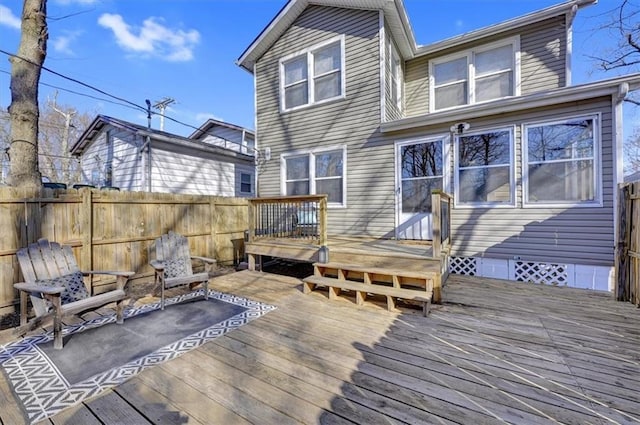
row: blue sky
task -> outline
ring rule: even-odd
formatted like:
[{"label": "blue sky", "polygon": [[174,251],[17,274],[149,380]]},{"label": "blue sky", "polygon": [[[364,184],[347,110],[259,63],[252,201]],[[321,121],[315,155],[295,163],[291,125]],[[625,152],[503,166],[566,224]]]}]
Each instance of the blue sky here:
[{"label": "blue sky", "polygon": [[[143,107],[147,98],[153,103],[168,96],[177,101],[166,110],[167,116],[194,127],[165,120],[165,130],[187,136],[210,116],[253,129],[254,121],[253,79],[251,75],[235,65],[235,61],[282,7],[287,0],[48,0],[49,30],[48,52],[45,67]],[[554,0],[405,0],[405,6],[418,43],[426,44],[509,19],[559,3]],[[581,10],[574,24],[574,84],[615,76],[596,71],[596,64],[586,57],[614,46],[614,40],[604,31],[593,31],[610,19],[610,11],[618,4],[619,0],[602,0],[597,4]],[[51,86],[59,87],[58,103],[75,107],[81,112],[105,114],[146,125],[146,114],[80,85],[43,71],[40,90],[41,101],[56,92]],[[22,0],[0,0],[0,49],[16,53],[19,43]],[[9,88],[11,66],[6,55],[0,54],[0,107],[7,109],[11,100]],[[159,118],[153,117],[153,128],[159,128]],[[71,93],[67,90],[92,96],[98,99]]]}]

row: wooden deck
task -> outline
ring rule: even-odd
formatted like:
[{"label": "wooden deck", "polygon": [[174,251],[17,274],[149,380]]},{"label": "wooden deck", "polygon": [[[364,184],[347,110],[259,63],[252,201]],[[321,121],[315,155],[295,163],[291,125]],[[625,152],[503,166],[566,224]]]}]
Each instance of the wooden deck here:
[{"label": "wooden deck", "polygon": [[[403,314],[387,312],[383,305],[356,306],[350,298],[329,301],[322,290],[303,295],[299,279],[257,272],[245,271],[212,279],[210,287],[275,305],[279,308],[254,321],[172,361],[148,369],[119,386],[41,423],[54,424],[245,424],[349,423],[366,424],[426,423],[441,424],[640,424],[640,310],[628,303],[614,302],[611,295],[567,288],[547,287],[451,275],[444,290],[444,304],[432,306],[432,312],[426,319],[418,309],[405,309]],[[14,425],[24,421],[4,377],[0,375],[0,423]]]}]

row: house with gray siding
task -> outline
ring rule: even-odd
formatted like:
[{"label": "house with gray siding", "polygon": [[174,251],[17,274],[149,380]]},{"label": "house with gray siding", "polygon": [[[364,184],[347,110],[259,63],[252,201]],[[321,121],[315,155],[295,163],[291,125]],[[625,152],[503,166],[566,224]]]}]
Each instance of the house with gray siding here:
[{"label": "house with gray siding", "polygon": [[639,88],[640,74],[575,85],[571,84],[572,22],[581,8],[594,5],[596,0],[573,0],[428,45],[417,44],[402,0],[290,0],[240,56],[237,64],[254,75],[256,114],[256,149],[268,154],[258,179],[260,196],[285,196],[305,194],[329,194],[328,230],[333,234],[395,239],[428,240],[432,237],[431,191],[442,190],[454,195],[450,272],[604,290],[613,287],[617,184],[622,181],[622,102],[628,92]]},{"label": "house with gray siding", "polygon": [[[204,125],[194,134],[198,137],[184,137],[162,131],[151,129],[140,125],[104,115],[98,115],[71,148],[71,154],[80,157],[83,183],[99,187],[116,187],[121,190],[238,197],[255,197],[255,157],[252,149],[233,140],[227,140],[215,131],[211,136]],[[253,131],[228,124],[226,135],[239,140],[249,140],[253,135]]]}]

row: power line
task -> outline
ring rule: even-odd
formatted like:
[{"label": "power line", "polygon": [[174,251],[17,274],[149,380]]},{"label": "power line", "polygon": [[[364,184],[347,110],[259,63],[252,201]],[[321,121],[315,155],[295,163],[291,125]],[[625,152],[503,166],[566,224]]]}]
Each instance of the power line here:
[{"label": "power line", "polygon": [[[8,56],[20,59],[35,66],[39,66],[44,70],[62,78],[70,81],[95,91],[124,103],[119,105],[128,107],[132,109],[140,110],[146,113],[148,112],[147,108],[139,105],[131,101],[109,93],[96,87],[60,73],[42,65],[39,65],[32,61],[15,54],[13,54],[0,48],[0,52]],[[195,130],[199,130],[200,128],[173,118],[169,116],[163,115],[166,119],[176,123]],[[72,93],[84,96],[90,97],[92,96],[73,92]],[[155,112],[151,112],[153,115],[160,115]],[[38,83],[49,86],[44,83]],[[69,91],[70,90],[62,89],[61,90]],[[100,101],[104,99],[96,99]],[[119,104],[114,102],[110,103]]]},{"label": "power line", "polygon": [[22,60],[32,65],[37,66],[46,71],[62,78],[73,82],[82,86],[98,92],[104,95],[125,103],[131,105],[136,108],[146,112],[146,108],[128,100],[111,94],[100,89],[96,87],[76,79],[57,72],[43,65],[38,64],[28,59],[15,54],[13,54],[2,49],[0,49],[0,53],[2,53],[8,56]]},{"label": "power line", "polygon": [[[121,102],[116,102],[112,100],[94,96],[88,94],[75,91],[65,88],[46,83],[42,82],[39,82],[39,85],[41,85],[53,88],[62,91],[81,96],[113,104],[120,106],[123,106],[128,108],[137,110],[139,108],[135,108],[128,104],[125,104]],[[4,70],[0,70],[0,72],[11,75],[11,72]]]}]

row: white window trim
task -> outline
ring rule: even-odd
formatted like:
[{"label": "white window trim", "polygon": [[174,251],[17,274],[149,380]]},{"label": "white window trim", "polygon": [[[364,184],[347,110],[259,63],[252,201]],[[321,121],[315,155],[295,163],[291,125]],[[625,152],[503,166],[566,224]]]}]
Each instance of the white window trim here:
[{"label": "white window trim", "polygon": [[[387,35],[385,40],[387,45],[387,53],[385,60],[389,68],[389,86],[390,100],[401,114],[403,111],[403,87],[402,83],[404,78],[402,64],[403,63],[398,50],[393,40],[390,35]],[[397,94],[397,98],[393,99],[394,86]],[[398,64],[395,67],[393,62],[397,59]],[[396,76],[394,79],[394,72]]]},{"label": "white window trim", "polygon": [[[280,106],[280,112],[283,113],[297,110],[346,98],[345,45],[345,36],[342,34],[320,43],[305,49],[283,57],[279,61],[279,76],[280,84],[279,88]],[[312,55],[313,52],[338,42],[340,43],[341,61],[340,75],[341,79],[341,91],[340,95],[318,101],[314,101],[314,77]],[[284,69],[285,63],[302,56],[306,56],[307,66],[307,85],[308,103],[290,108],[285,108],[285,74]]]},{"label": "white window trim", "polygon": [[[508,127],[487,128],[479,129],[475,131],[466,132],[461,135],[455,135],[453,143],[453,163],[454,207],[462,209],[489,208],[516,208],[516,189],[515,166],[516,162],[515,157],[515,126],[506,126]],[[497,202],[481,202],[461,203],[459,199],[460,188],[459,183],[459,160],[458,156],[459,144],[459,137],[470,136],[501,131],[507,131],[510,135],[510,154],[509,158],[510,176],[509,178],[511,203]]]},{"label": "white window trim", "polygon": [[[581,207],[587,208],[589,207],[603,207],[602,180],[602,169],[601,165],[602,151],[602,120],[601,113],[592,113],[594,114],[564,116],[554,120],[540,120],[523,123],[521,131],[522,135],[522,200],[523,208],[558,208]],[[581,119],[592,119],[594,122],[593,137],[594,141],[594,174],[594,188],[596,195],[594,201],[574,202],[528,202],[528,144],[527,129],[530,127],[537,127],[543,125],[549,125],[560,124]]]},{"label": "white window trim", "polygon": [[[432,112],[449,110],[475,104],[485,103],[520,95],[521,89],[521,67],[520,36],[516,36],[501,40],[471,49],[440,57],[429,61],[429,111]],[[514,94],[509,96],[480,102],[475,102],[475,82],[476,78],[475,74],[474,59],[475,54],[501,47],[511,45],[513,53],[512,58],[513,82]],[[467,57],[467,82],[468,86],[467,103],[447,108],[435,109],[435,84],[434,69],[435,65],[458,59],[463,57]]]},{"label": "white window trim", "polygon": [[343,168],[342,185],[342,189],[343,199],[341,203],[335,202],[327,202],[328,208],[347,208],[347,149],[346,145],[335,145],[327,147],[292,151],[280,155],[281,187],[281,195],[286,197],[286,159],[294,157],[305,156],[309,157],[309,190],[310,194],[316,194],[315,161],[315,155],[331,151],[342,151]]}]

